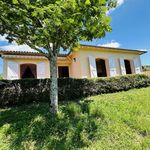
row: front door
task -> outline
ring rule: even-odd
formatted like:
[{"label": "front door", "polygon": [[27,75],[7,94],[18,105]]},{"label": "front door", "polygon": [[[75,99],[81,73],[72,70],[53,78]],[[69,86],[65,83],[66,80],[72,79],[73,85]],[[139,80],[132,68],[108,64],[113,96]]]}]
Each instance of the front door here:
[{"label": "front door", "polygon": [[97,74],[98,77],[106,77],[107,76],[106,67],[105,60],[101,59],[96,59],[96,62]]},{"label": "front door", "polygon": [[129,60],[124,60],[126,72],[126,74],[132,74],[131,65]]},{"label": "front door", "polygon": [[58,74],[59,78],[68,77],[69,77],[69,67],[67,66],[59,66],[58,69]]}]

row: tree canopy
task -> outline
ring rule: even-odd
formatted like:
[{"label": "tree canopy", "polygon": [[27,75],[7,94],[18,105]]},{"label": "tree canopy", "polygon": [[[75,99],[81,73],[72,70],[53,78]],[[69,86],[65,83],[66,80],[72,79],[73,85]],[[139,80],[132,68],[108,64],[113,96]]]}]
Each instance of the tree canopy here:
[{"label": "tree canopy", "polygon": [[106,13],[109,9],[114,6],[116,0],[0,0],[0,13],[1,11],[0,20],[0,34],[2,35],[6,34],[9,41],[15,41],[20,44],[26,44],[35,49],[41,52],[43,52],[39,47],[46,49],[50,49],[50,43],[53,43],[57,47],[61,47],[65,49],[71,49],[78,45],[79,40],[91,40],[97,38],[105,37],[105,33],[111,31],[110,22],[111,18],[106,15]]},{"label": "tree canopy", "polygon": [[15,41],[20,44],[26,44],[39,52],[44,54],[48,59],[50,63],[50,75],[51,79],[50,86],[50,98],[51,102],[50,109],[53,114],[56,114],[58,111],[58,99],[57,66],[57,55],[59,52],[61,47],[64,49],[72,49],[78,46],[80,40],[86,40],[88,41],[93,39],[100,38],[104,37],[107,32],[111,31],[110,21],[111,19],[107,15],[107,11],[115,5],[115,0],[0,0],[0,34],[3,35],[5,34],[10,42]]}]

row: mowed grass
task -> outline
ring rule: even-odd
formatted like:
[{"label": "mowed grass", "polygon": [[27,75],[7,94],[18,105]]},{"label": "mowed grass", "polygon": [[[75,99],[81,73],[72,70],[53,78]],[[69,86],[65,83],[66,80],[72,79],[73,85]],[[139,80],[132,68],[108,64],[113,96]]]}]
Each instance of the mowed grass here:
[{"label": "mowed grass", "polygon": [[48,113],[49,109],[48,104],[44,103],[37,104],[33,104],[12,108],[0,109],[0,150],[7,150],[11,149],[18,150],[31,150],[35,149],[40,150],[56,150],[86,149],[93,150],[99,150],[103,149],[108,150],[150,150],[150,88],[145,88],[143,89],[138,89],[132,90],[125,92],[116,93],[112,94],[106,94],[87,98],[77,103],[70,102],[66,103],[60,103],[59,108],[60,112],[55,118]]}]

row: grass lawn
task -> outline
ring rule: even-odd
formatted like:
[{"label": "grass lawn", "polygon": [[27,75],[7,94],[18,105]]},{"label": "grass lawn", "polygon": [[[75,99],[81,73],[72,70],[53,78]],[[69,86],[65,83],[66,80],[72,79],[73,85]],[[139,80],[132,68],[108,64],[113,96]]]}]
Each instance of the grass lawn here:
[{"label": "grass lawn", "polygon": [[69,103],[60,103],[59,107],[60,111],[56,118],[52,117],[48,112],[48,104],[44,103],[37,104],[33,104],[12,108],[0,109],[0,149],[3,150],[10,150],[8,149],[20,150],[24,149],[29,150],[36,149],[41,150],[50,150],[57,149],[63,150],[80,149],[99,150],[103,149],[108,150],[150,150],[150,88],[145,88],[143,89],[138,89],[132,90],[125,92],[116,93],[112,94],[107,94],[96,96],[90,97],[80,101],[79,103],[67,102]]}]

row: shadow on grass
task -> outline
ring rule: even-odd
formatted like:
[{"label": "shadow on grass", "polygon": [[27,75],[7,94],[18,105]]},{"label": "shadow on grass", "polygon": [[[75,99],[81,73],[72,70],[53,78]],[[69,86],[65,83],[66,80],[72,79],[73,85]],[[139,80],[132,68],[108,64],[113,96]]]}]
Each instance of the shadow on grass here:
[{"label": "shadow on grass", "polygon": [[[98,116],[94,116],[89,114],[88,102],[84,102],[79,104],[76,103],[60,104],[60,111],[56,117],[51,116],[48,112],[48,104],[44,103],[22,106],[14,108],[6,109],[0,112],[0,128],[5,128],[6,125],[8,125],[4,132],[5,132],[6,137],[10,137],[10,149],[43,149],[41,148],[50,149],[72,149],[81,148],[85,147],[89,145],[94,141],[96,137],[98,124],[96,120],[97,120]],[[103,122],[104,117],[100,118],[101,122]]]}]

